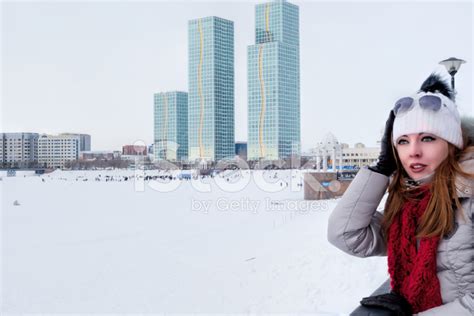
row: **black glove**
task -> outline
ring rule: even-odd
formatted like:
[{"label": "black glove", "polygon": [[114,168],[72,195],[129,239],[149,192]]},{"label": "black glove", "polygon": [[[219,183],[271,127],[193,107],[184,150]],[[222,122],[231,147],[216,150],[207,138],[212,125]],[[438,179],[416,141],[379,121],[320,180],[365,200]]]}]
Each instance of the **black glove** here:
[{"label": "black glove", "polygon": [[392,110],[386,123],[383,137],[381,141],[381,150],[379,155],[377,164],[374,166],[370,166],[369,169],[375,172],[388,176],[389,176],[397,169],[395,158],[393,152],[392,138],[393,124],[395,117],[393,110]]},{"label": "black glove", "polygon": [[367,307],[376,307],[385,309],[391,311],[390,315],[399,316],[411,316],[412,314],[411,306],[405,298],[393,292],[384,294],[370,297],[366,297],[361,300],[360,304]]}]

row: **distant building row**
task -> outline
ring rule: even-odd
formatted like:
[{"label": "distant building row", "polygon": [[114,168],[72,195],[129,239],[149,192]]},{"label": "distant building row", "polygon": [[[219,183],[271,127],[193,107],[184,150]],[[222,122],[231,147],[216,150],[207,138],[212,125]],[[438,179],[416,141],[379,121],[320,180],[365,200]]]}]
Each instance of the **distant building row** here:
[{"label": "distant building row", "polygon": [[[189,93],[180,91],[156,93],[154,97],[154,158],[173,161],[195,160],[218,161],[225,158],[233,158],[235,154],[234,119],[234,22],[217,17],[207,17],[188,21],[188,81]],[[255,44],[248,46],[247,52],[248,118],[248,147],[246,153],[248,160],[277,160],[300,154],[300,79],[299,46],[299,7],[283,0],[255,5]]]},{"label": "distant building row", "polygon": [[57,135],[53,135],[33,133],[0,133],[0,162],[2,168],[27,168],[34,167],[63,168],[66,161],[79,159],[79,153],[82,151],[90,151],[91,143],[91,139],[90,135],[84,134],[74,134],[66,133]]},{"label": "distant building row", "polygon": [[[153,145],[148,146],[140,145],[123,145],[121,151],[91,151],[91,136],[86,134],[78,134],[64,133],[57,135],[53,135],[34,133],[0,133],[0,168],[4,169],[17,168],[65,168],[67,162],[73,161],[114,160],[125,160],[134,161],[136,157],[146,158],[153,153]],[[246,143],[240,142],[235,145],[235,155],[237,155],[242,159],[246,160]]]}]

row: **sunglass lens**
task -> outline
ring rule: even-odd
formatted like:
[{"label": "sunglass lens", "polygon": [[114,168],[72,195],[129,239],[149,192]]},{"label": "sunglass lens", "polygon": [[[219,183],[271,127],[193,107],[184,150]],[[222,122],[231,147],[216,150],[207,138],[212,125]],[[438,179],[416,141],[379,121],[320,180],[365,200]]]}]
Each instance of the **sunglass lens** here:
[{"label": "sunglass lens", "polygon": [[419,99],[419,103],[421,108],[428,110],[436,111],[440,110],[442,102],[442,100],[437,96],[429,95],[425,95]]},{"label": "sunglass lens", "polygon": [[404,113],[410,110],[413,105],[413,98],[409,97],[405,97],[397,101],[393,110],[395,115],[399,115]]}]

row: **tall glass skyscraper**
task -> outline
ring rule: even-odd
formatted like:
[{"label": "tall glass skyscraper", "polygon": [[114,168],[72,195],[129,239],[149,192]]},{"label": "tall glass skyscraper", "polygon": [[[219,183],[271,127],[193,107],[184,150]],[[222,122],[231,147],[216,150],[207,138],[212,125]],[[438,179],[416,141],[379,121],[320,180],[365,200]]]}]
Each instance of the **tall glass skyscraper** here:
[{"label": "tall glass skyscraper", "polygon": [[154,155],[155,159],[165,159],[169,161],[177,161],[186,160],[188,155],[188,93],[175,91],[171,92],[156,93],[154,96]]},{"label": "tall glass skyscraper", "polygon": [[234,29],[233,22],[217,17],[206,17],[189,21],[188,28],[188,66],[189,105],[188,112],[188,136],[189,160],[203,159],[213,161],[217,161],[223,158],[234,157]]},{"label": "tall glass skyscraper", "polygon": [[299,7],[282,0],[260,4],[255,6],[255,38],[256,44],[248,47],[248,160],[273,160],[289,158],[292,154],[300,155],[300,79],[299,58]]}]

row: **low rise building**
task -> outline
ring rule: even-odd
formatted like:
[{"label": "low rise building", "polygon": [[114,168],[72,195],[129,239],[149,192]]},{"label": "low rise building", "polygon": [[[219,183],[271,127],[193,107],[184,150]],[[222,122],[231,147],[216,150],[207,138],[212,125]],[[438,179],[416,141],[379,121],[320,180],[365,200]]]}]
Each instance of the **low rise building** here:
[{"label": "low rise building", "polygon": [[125,145],[123,146],[122,147],[122,155],[125,156],[147,156],[147,147],[144,145]]},{"label": "low rise building", "polygon": [[66,135],[79,136],[80,140],[80,144],[79,151],[82,152],[87,151],[91,151],[91,136],[87,134],[82,134],[64,133],[60,134],[62,135]]},{"label": "low rise building", "polygon": [[35,167],[38,162],[38,142],[39,134],[35,133],[0,133],[0,158],[1,168],[26,168]]},{"label": "low rise building", "polygon": [[372,165],[376,163],[380,152],[380,147],[365,147],[365,145],[361,143],[356,143],[352,149],[346,144],[343,145],[342,152],[342,156],[343,166],[349,168],[354,168],[359,169],[364,166]]},{"label": "low rise building", "polygon": [[79,159],[79,155],[82,148],[90,150],[90,136],[85,134],[75,134],[66,133],[57,135],[40,134],[38,141],[38,161],[40,167],[55,168],[64,168],[66,162]]},{"label": "low rise building", "polygon": [[340,143],[334,135],[330,133],[328,133],[323,140],[318,143],[316,147],[311,150],[312,157],[309,163],[314,165],[313,169],[325,171],[329,170],[331,171],[345,169],[359,169],[364,166],[368,166],[376,163],[380,151],[380,147],[367,147],[362,143],[357,143],[351,148],[348,144]]}]

